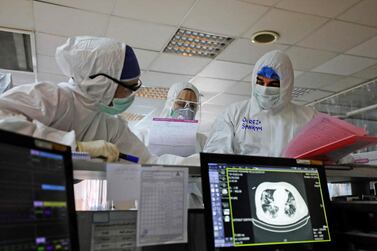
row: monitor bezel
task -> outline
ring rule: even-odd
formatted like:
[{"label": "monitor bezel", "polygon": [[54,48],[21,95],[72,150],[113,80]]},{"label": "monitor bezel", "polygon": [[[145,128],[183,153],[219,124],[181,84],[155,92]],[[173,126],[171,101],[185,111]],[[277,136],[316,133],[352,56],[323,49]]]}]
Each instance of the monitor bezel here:
[{"label": "monitor bezel", "polygon": [[266,165],[286,167],[295,166],[316,168],[318,171],[322,189],[324,203],[326,208],[326,212],[331,240],[330,242],[314,242],[309,244],[314,248],[309,250],[322,251],[331,250],[335,250],[335,244],[331,212],[331,207],[327,185],[322,184],[327,184],[325,172],[323,165],[314,165],[298,163],[296,159],[273,157],[267,157],[243,155],[220,154],[212,153],[201,153],[200,155],[202,182],[202,188],[205,218],[205,222],[207,239],[207,248],[209,251],[214,250],[222,250],[224,251],[239,250],[278,251],[287,251],[296,250],[305,251],[305,244],[281,244],[240,247],[220,247],[215,248],[214,243],[213,223],[209,176],[209,169],[208,164],[211,163],[246,164]]},{"label": "monitor bezel", "polygon": [[71,250],[79,250],[78,232],[74,198],[73,179],[73,167],[72,162],[71,147],[40,139],[35,138],[28,136],[0,129],[0,143],[3,143],[20,147],[39,150],[62,155],[64,160],[66,183],[66,192],[67,204],[68,218],[70,241]]}]

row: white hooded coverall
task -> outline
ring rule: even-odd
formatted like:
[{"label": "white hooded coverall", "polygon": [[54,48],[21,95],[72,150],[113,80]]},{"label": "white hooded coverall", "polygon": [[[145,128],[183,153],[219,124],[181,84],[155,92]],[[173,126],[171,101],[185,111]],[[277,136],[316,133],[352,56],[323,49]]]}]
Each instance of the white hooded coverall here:
[{"label": "white hooded coverall", "polygon": [[89,76],[99,73],[104,73],[116,79],[120,78],[125,56],[125,44],[107,38],[85,37],[75,37],[67,40],[65,44],[57,48],[56,59],[61,70],[71,80],[57,84],[46,82],[17,86],[0,96],[0,128],[13,131],[70,145],[75,147],[75,140],[82,141],[105,140],[116,145],[122,153],[138,156],[142,164],[150,157],[150,153],[144,145],[129,129],[126,121],[120,118],[108,115],[99,111],[98,103],[109,105],[113,98],[118,85],[102,75],[90,80]]},{"label": "white hooded coverall", "polygon": [[[204,152],[268,156],[273,156],[278,157],[282,155],[284,149],[292,138],[299,132],[301,128],[313,118],[316,114],[315,110],[309,107],[301,106],[291,103],[294,77],[292,64],[289,58],[283,53],[279,51],[271,51],[259,59],[254,68],[251,78],[252,88],[251,99],[233,104],[227,108],[225,112],[218,117],[214,123],[206,144],[204,148]],[[254,94],[257,74],[264,66],[272,67],[280,78],[280,99],[272,109],[264,110],[259,106]]]}]

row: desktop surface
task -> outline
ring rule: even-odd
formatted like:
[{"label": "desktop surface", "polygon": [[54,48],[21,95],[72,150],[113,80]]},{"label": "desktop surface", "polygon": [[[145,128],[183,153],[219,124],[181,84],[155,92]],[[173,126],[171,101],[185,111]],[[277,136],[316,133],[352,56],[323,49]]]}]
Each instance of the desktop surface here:
[{"label": "desktop surface", "polygon": [[210,154],[201,154],[204,202],[205,206],[207,235],[209,236],[209,250],[217,249],[256,250],[326,250],[331,247],[333,243],[328,208],[329,202],[326,182],[322,166],[314,166],[298,164],[292,159]]},{"label": "desktop surface", "polygon": [[68,147],[0,130],[0,250],[79,250],[78,246],[76,222],[74,210],[71,155]]}]

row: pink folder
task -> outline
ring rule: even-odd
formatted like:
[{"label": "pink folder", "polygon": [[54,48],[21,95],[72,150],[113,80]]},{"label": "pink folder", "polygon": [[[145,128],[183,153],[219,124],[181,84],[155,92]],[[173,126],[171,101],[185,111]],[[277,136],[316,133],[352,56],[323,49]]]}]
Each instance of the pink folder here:
[{"label": "pink folder", "polygon": [[325,114],[320,113],[310,122],[290,141],[283,154],[284,157],[307,159],[314,159],[335,161],[357,150],[368,146],[377,144],[377,137],[366,135],[366,131],[362,128],[357,127],[347,122]]}]

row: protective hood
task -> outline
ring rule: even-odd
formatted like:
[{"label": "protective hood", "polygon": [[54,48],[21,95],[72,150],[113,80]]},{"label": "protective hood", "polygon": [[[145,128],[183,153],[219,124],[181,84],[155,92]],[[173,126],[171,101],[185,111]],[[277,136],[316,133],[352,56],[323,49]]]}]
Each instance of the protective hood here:
[{"label": "protective hood", "polygon": [[65,44],[57,48],[56,53],[56,60],[63,74],[71,78],[68,87],[79,93],[86,98],[90,99],[89,103],[100,103],[109,104],[113,98],[118,85],[110,79],[103,76],[99,76],[91,80],[89,76],[100,73],[103,73],[116,79],[120,79],[125,57],[125,52],[126,44],[107,38],[82,36],[78,37],[69,38]]},{"label": "protective hood", "polygon": [[5,73],[0,73],[0,94],[1,94],[10,89],[13,87],[12,78],[11,74],[9,73],[3,74]]},{"label": "protective hood", "polygon": [[259,106],[256,100],[255,95],[255,90],[257,73],[264,67],[267,66],[271,68],[279,75],[280,79],[280,98],[274,107],[274,111],[284,107],[291,101],[292,97],[293,84],[294,76],[292,64],[290,60],[287,55],[280,51],[275,50],[267,53],[259,59],[255,65],[251,78],[252,88],[251,99],[253,107]]},{"label": "protective hood", "polygon": [[[162,111],[160,115],[160,117],[164,118],[165,117],[170,117],[170,112],[173,107],[175,99],[177,99],[178,95],[180,94],[182,90],[187,89],[188,89],[192,90],[195,94],[197,98],[198,102],[199,105],[200,103],[200,96],[198,89],[192,84],[188,82],[179,82],[181,83],[176,83],[171,86],[168,92],[167,99],[167,100]],[[195,111],[196,113],[198,108],[197,107]]]}]

